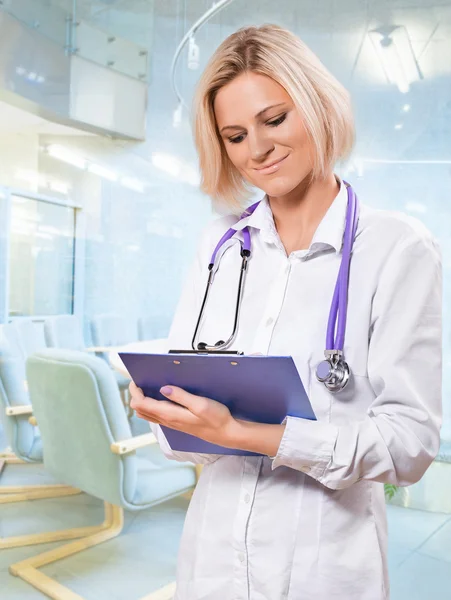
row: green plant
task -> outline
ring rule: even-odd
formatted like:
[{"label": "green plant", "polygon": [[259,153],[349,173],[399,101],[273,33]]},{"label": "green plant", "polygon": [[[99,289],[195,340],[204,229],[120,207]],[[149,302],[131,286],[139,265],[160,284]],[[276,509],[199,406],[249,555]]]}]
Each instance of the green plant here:
[{"label": "green plant", "polygon": [[391,500],[399,490],[400,489],[396,486],[392,484],[384,484],[385,496],[387,500]]}]

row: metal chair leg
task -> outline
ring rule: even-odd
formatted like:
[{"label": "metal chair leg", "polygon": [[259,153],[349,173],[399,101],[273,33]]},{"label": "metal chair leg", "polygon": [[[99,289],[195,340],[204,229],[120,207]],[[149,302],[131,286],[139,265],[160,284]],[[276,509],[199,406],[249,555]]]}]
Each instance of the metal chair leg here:
[{"label": "metal chair leg", "polygon": [[[11,503],[46,498],[52,498],[79,494],[81,491],[73,487],[61,484],[56,484],[52,485],[11,486],[4,486],[0,485],[0,504]],[[5,466],[9,464],[30,464],[20,459],[16,455],[11,452],[5,452],[0,459],[0,475]]]},{"label": "metal chair leg", "polygon": [[[40,572],[39,568],[97,545],[118,536],[122,531],[124,519],[124,512],[122,508],[105,502],[105,522],[97,528],[97,532],[91,532],[81,539],[14,564],[9,567],[10,573],[24,580],[53,600],[86,600],[54,579]],[[172,600],[175,592],[175,584],[171,584],[146,596],[140,600]]]}]

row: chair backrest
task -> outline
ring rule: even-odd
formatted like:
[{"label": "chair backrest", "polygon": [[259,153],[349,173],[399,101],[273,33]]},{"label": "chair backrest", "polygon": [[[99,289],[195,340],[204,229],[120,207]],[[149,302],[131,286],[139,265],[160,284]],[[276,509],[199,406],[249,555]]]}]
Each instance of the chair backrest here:
[{"label": "chair backrest", "polygon": [[44,330],[46,342],[48,347],[62,348],[76,350],[83,350],[86,345],[84,341],[81,323],[75,315],[59,315],[46,319],[44,326]]},{"label": "chair backrest", "polygon": [[133,342],[138,340],[138,333],[137,322],[126,318],[114,315],[96,315],[91,320],[91,328],[92,338],[94,346],[117,346]]},{"label": "chair backrest", "polygon": [[24,360],[24,370],[25,368],[25,358],[26,358],[19,341],[19,337],[17,328],[11,323],[1,325],[1,333],[5,338],[8,343],[8,347],[9,351],[18,356],[22,356]]},{"label": "chair backrest", "polygon": [[44,332],[43,322],[35,322],[30,318],[22,318],[20,319],[15,319],[10,325],[17,333],[18,342],[25,357],[26,358],[35,352],[47,347]]},{"label": "chair backrest", "polygon": [[166,338],[169,332],[171,323],[171,318],[163,315],[151,315],[153,316],[141,317],[138,320],[138,326],[139,340],[146,341],[156,339]]},{"label": "chair backrest", "polygon": [[53,349],[45,349],[27,359],[27,376],[30,397],[41,434],[45,466],[57,480],[80,489],[105,501],[118,505],[127,506],[134,496],[137,478],[137,456],[113,454],[110,448],[112,442],[124,440],[132,436],[113,372],[102,359],[78,351]]},{"label": "chair backrest", "polygon": [[4,330],[8,331],[8,325],[4,325],[0,333],[0,414],[7,441],[16,455],[23,460],[32,461],[42,461],[42,453],[34,453],[36,439],[38,435],[35,427],[28,422],[29,415],[7,416],[5,410],[11,406],[29,405],[30,403],[27,387],[24,359],[17,346],[10,342]]}]

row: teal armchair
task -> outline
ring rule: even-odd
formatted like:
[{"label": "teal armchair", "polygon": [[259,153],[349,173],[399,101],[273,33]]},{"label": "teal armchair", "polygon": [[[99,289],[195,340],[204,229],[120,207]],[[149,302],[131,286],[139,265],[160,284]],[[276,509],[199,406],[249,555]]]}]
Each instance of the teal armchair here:
[{"label": "teal armchair", "polygon": [[[58,348],[72,350],[85,351],[86,347],[83,335],[83,331],[81,323],[75,315],[58,315],[46,319],[44,323],[44,330],[47,347]],[[129,397],[128,390],[131,379],[114,370],[114,377],[119,388],[122,401],[127,411],[133,435],[137,435],[149,431],[149,426],[140,419],[137,419],[129,405]],[[104,353],[96,353],[106,360],[109,365],[108,356]]]},{"label": "teal armchair", "polygon": [[52,347],[76,350],[83,350],[86,345],[84,339],[82,325],[78,318],[74,315],[57,315],[46,319],[44,323],[44,329],[45,339],[47,347]]},{"label": "teal armchair", "polygon": [[94,346],[119,346],[128,343],[137,341],[139,339],[137,321],[132,319],[128,319],[124,317],[113,315],[97,315],[91,318],[91,333]]},{"label": "teal armchair", "polygon": [[45,337],[43,323],[34,321],[32,318],[26,317],[17,318],[5,327],[15,331],[20,348],[25,358],[26,358],[35,352],[46,347],[47,345]]},{"label": "teal armchair", "polygon": [[54,550],[12,565],[9,572],[22,578],[51,598],[81,598],[40,572],[38,568],[117,536],[122,530],[124,509],[134,511],[144,510],[179,495],[188,493],[196,484],[196,467],[190,463],[180,463],[166,459],[151,432],[133,438],[113,373],[103,360],[82,352],[54,349],[46,349],[29,358],[27,362],[27,374],[30,396],[42,436],[45,466],[58,479],[104,501],[105,521],[81,539]]},{"label": "teal armchair", "polygon": [[[37,427],[27,390],[27,386],[24,359],[7,326],[0,330],[0,418],[10,450],[0,455],[0,460],[7,465],[29,463],[42,463],[43,457],[41,436]],[[43,498],[77,494],[79,490],[61,484],[49,485],[5,486],[0,480],[0,504]],[[13,538],[4,539],[0,538],[0,548],[21,545],[20,540]],[[6,337],[7,332],[11,337]]]},{"label": "teal armchair", "polygon": [[[138,340],[137,321],[129,320],[123,317],[112,315],[98,315],[91,318],[91,337],[95,348],[100,348],[117,347],[127,343]],[[128,412],[130,419],[134,413],[129,406],[129,399],[128,388],[131,380],[118,372],[115,372],[115,377],[121,393],[121,397],[125,407],[128,407]],[[96,354],[105,360],[109,365],[109,355],[105,352],[97,352]]]}]

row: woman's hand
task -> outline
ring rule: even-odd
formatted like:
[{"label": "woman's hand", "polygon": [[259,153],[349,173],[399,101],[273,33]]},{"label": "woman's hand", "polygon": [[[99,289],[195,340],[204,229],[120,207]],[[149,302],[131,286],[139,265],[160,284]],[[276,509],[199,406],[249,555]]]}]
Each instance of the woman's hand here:
[{"label": "woman's hand", "polygon": [[129,387],[131,398],[130,405],[136,412],[137,416],[148,421],[190,434],[207,441],[226,447],[234,448],[234,436],[238,423],[232,416],[228,408],[224,405],[214,400],[194,395],[178,387],[172,386],[164,386],[160,391],[170,402],[145,397],[141,389],[132,382]]}]

